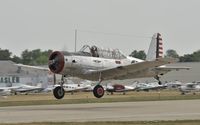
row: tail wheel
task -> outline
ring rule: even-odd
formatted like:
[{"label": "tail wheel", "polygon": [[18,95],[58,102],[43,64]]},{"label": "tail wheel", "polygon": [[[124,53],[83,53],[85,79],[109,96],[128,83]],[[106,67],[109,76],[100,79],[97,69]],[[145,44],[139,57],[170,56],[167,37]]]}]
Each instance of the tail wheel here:
[{"label": "tail wheel", "polygon": [[160,78],[157,74],[154,78],[157,80],[158,80],[158,84],[161,85],[162,85],[162,81],[161,83]]},{"label": "tail wheel", "polygon": [[104,93],[104,88],[100,85],[96,85],[94,89],[93,88],[93,93],[96,98],[100,98],[103,97]]},{"label": "tail wheel", "polygon": [[57,87],[53,90],[54,97],[57,99],[62,99],[64,97],[65,93],[64,89],[62,88],[64,87],[59,86]]}]

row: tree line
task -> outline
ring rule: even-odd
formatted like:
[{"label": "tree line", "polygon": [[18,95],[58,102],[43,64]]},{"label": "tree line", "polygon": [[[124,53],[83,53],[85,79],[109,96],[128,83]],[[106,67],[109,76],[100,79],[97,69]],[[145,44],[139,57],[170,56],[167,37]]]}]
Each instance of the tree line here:
[{"label": "tree line", "polygon": [[[20,63],[28,65],[44,65],[48,64],[48,58],[49,56],[52,52],[52,50],[47,50],[43,51],[39,49],[29,50],[27,49],[23,51],[19,57],[15,55],[13,57],[11,52],[7,49],[1,49],[0,47],[0,60],[11,60],[16,63]],[[196,51],[191,54],[186,54],[182,56],[179,56],[175,50],[171,49],[170,49],[166,51],[165,57],[169,57],[178,58],[180,62],[200,62],[200,50]],[[146,54],[144,50],[133,50],[130,56],[141,59],[145,60],[147,55]]]},{"label": "tree line", "polygon": [[[170,49],[168,50],[167,50],[165,55],[163,56],[168,57],[170,57],[179,59],[179,62],[200,62],[200,50],[196,51],[191,54],[186,54],[182,56],[179,56],[177,52],[175,51],[177,50]],[[146,55],[147,56],[144,50],[139,50],[141,51],[134,50],[130,55],[130,56],[135,57],[140,59],[144,59],[142,60],[146,59]]]},{"label": "tree line", "polygon": [[27,49],[22,52],[20,57],[16,56],[17,55],[12,56],[12,52],[11,52],[7,49],[1,49],[0,47],[0,60],[10,60],[16,63],[20,63],[28,65],[46,65],[48,62],[48,58],[49,56],[52,52],[52,50],[48,50],[42,51],[39,49],[29,50]]}]

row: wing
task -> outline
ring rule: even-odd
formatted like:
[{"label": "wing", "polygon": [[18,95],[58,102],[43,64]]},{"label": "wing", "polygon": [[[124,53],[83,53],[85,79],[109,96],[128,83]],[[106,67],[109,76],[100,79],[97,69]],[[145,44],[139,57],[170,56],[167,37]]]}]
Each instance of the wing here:
[{"label": "wing", "polygon": [[38,92],[43,90],[45,88],[28,88],[30,89],[23,88],[19,88],[17,89],[12,89],[13,92],[18,92],[22,93],[29,92],[38,91]]},{"label": "wing", "polygon": [[148,61],[140,62],[124,66],[121,66],[109,69],[105,69],[96,71],[90,71],[89,74],[95,74],[97,76],[101,75],[101,76],[104,80],[113,79],[124,79],[128,77],[129,78],[137,78],[132,74],[139,73],[140,75],[144,75],[141,77],[148,77],[146,76],[145,76],[143,71],[160,66],[162,65],[171,63],[175,61],[174,59],[168,58],[160,58],[158,59],[157,59],[153,61]]},{"label": "wing", "polygon": [[13,64],[19,67],[33,69],[38,70],[49,71],[49,68],[36,66],[25,65],[21,64]]},{"label": "wing", "polygon": [[152,87],[142,88],[138,88],[135,90],[141,91],[145,91],[154,90],[158,90],[167,88],[167,86],[154,86],[156,87]]},{"label": "wing", "polygon": [[159,72],[164,72],[175,71],[184,70],[188,70],[192,68],[190,67],[185,67],[171,66],[162,66],[154,68]]}]

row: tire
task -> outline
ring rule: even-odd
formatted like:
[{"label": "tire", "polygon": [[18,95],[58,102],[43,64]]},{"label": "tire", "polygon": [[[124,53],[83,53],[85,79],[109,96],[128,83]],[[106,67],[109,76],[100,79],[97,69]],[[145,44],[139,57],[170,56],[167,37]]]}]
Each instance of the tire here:
[{"label": "tire", "polygon": [[64,87],[58,86],[53,90],[53,94],[56,99],[62,99],[64,97],[65,93],[64,89],[62,88]]},{"label": "tire", "polygon": [[104,88],[100,85],[96,85],[93,90],[93,93],[96,98],[99,98],[103,97],[104,93]]}]

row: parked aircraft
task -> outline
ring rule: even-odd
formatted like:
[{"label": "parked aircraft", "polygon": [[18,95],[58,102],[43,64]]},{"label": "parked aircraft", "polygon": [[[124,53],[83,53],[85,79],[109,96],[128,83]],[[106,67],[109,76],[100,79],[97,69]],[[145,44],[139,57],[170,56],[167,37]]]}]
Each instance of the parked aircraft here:
[{"label": "parked aircraft", "polygon": [[155,90],[159,90],[167,88],[167,86],[165,85],[159,85],[158,82],[153,82],[151,83],[137,83],[136,88],[135,90],[138,91],[146,91]]},{"label": "parked aircraft", "polygon": [[[78,84],[72,83],[67,83],[63,84],[64,91],[72,94],[75,92],[81,91],[85,91],[91,88],[92,86],[90,85],[92,84],[87,82],[85,83],[86,82]],[[55,88],[59,86],[61,85],[55,85]]]},{"label": "parked aircraft", "polygon": [[15,95],[20,93],[24,93],[27,94],[31,92],[39,92],[43,90],[45,88],[43,88],[39,86],[33,86],[22,84],[18,85],[9,87],[0,87],[0,95],[3,94],[8,95],[15,94]]},{"label": "parked aircraft", "polygon": [[182,87],[183,83],[177,80],[175,81],[166,82],[163,84],[167,86],[167,89],[179,89],[181,85]]},{"label": "parked aircraft", "polygon": [[160,76],[161,76],[168,72],[172,70],[189,69],[188,67],[173,67],[163,66],[163,65],[175,62],[177,61],[175,59],[167,58],[162,58],[163,54],[163,44],[161,36],[159,33],[153,35],[147,56],[147,60],[143,60],[128,56],[125,56],[120,50],[116,49],[110,50],[112,49],[104,49],[94,46],[89,46],[87,45],[83,46],[81,50],[77,52],[67,52],[55,51],[50,55],[49,60],[49,68],[51,72],[62,75],[60,86],[57,86],[53,91],[55,98],[60,99],[64,98],[65,92],[63,86],[64,82],[64,78],[67,77],[72,76],[94,81],[98,81],[96,85],[93,90],[94,97],[101,98],[104,94],[104,89],[101,84],[102,80],[106,80],[119,79],[117,80],[136,78],[149,77],[153,77],[159,81],[159,84],[161,84],[160,80]]},{"label": "parked aircraft", "polygon": [[21,93],[26,93],[24,94],[33,93],[37,93],[42,91],[43,90],[45,89],[39,85],[38,86],[34,86],[22,84],[20,85],[14,86],[12,86],[16,88],[12,88],[12,91],[15,95]]},{"label": "parked aircraft", "polygon": [[191,93],[196,94],[198,92],[200,92],[200,82],[195,82],[191,83],[187,83],[181,86],[180,89],[180,90],[183,95],[187,93]]},{"label": "parked aircraft", "polygon": [[126,92],[130,91],[134,91],[136,88],[136,86],[129,85],[115,84],[111,85],[107,84],[106,87],[106,89],[105,90],[109,93],[113,94],[115,92],[119,92],[124,94],[125,96]]},{"label": "parked aircraft", "polygon": [[11,94],[11,90],[6,87],[0,87],[0,96],[6,96]]}]

